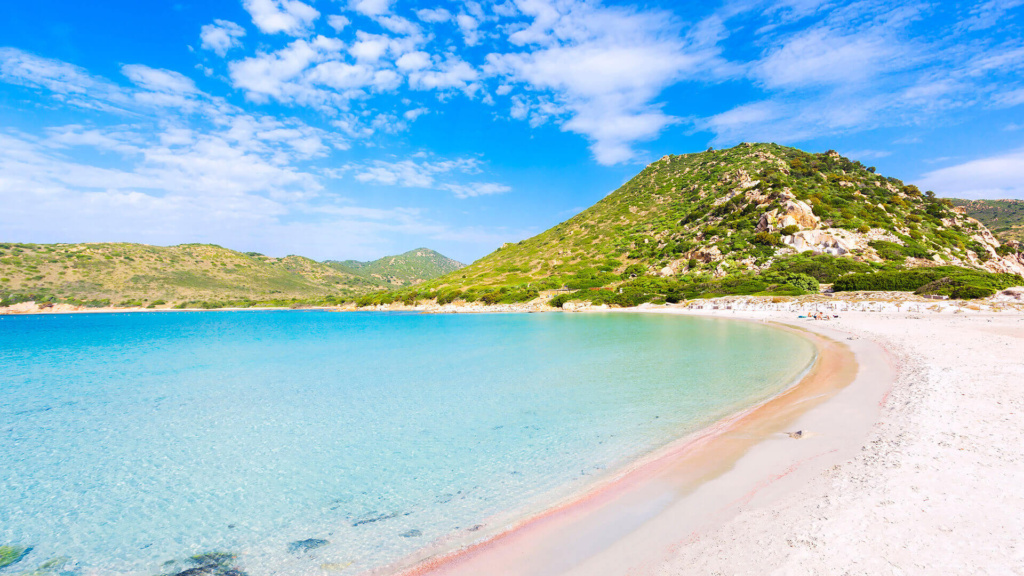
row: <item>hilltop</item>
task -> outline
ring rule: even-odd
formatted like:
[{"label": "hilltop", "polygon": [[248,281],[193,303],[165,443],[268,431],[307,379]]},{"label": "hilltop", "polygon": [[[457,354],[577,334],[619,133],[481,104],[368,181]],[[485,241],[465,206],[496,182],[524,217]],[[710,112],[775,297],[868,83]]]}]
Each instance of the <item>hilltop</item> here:
[{"label": "hilltop", "polygon": [[388,256],[372,261],[365,262],[353,260],[337,261],[325,261],[324,264],[343,272],[353,274],[387,286],[397,287],[415,285],[444,275],[466,266],[429,248],[419,248],[394,256]]},{"label": "hilltop", "polygon": [[1024,243],[1024,200],[1005,199],[1007,200],[953,200],[954,205],[963,207],[968,215],[978,220],[991,230],[995,237],[1002,242],[1013,242]]},{"label": "hilltop", "polygon": [[[362,304],[422,298],[455,299],[513,302],[534,299],[540,292],[559,288],[573,291],[603,289],[617,294],[639,293],[637,298],[618,298],[628,303],[656,295],[668,298],[731,293],[803,294],[848,274],[892,273],[922,267],[954,267],[970,273],[952,280],[947,274],[927,282],[943,280],[946,293],[992,274],[1024,274],[1024,263],[1014,246],[1003,246],[982,223],[966,215],[966,210],[897,179],[877,174],[875,169],[831,151],[816,154],[774,144],[743,144],[729,149],[663,157],[591,207],[572,218],[532,238],[504,246],[467,267],[421,286],[418,290],[360,298]],[[985,286],[984,292],[1013,280],[1011,276]],[[607,294],[587,294],[588,299],[616,300]]]}]

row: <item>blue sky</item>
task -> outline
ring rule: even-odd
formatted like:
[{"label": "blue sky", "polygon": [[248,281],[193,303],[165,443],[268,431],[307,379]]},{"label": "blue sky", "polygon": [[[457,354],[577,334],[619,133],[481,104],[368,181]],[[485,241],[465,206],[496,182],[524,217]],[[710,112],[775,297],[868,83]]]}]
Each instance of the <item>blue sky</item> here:
[{"label": "blue sky", "polygon": [[292,253],[318,258],[373,258],[426,245],[468,263],[502,244],[538,233],[597,201],[650,162],[666,154],[690,152],[748,141],[772,141],[813,151],[833,149],[941,195],[982,198],[1024,197],[1024,0],[961,2],[827,1],[823,0],[611,3],[563,0],[408,2],[400,0],[219,0],[3,2],[0,12],[0,235],[4,241],[43,242],[126,241],[160,244],[207,242],[279,256]]}]

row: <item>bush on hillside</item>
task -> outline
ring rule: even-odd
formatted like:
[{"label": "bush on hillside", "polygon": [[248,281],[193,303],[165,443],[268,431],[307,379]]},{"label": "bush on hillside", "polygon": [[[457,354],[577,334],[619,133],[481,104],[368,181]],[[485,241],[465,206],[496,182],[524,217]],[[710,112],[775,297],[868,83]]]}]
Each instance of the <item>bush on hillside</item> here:
[{"label": "bush on hillside", "polygon": [[781,235],[779,233],[765,232],[759,232],[753,236],[753,242],[767,246],[771,246],[774,247],[782,245]]},{"label": "bush on hillside", "polygon": [[953,266],[930,268],[919,268],[907,270],[895,270],[866,274],[862,273],[852,274],[839,278],[833,285],[834,291],[916,291],[921,294],[936,294],[965,299],[987,297],[1002,289],[1024,283],[1024,278],[1011,274],[999,274]]},{"label": "bush on hillside", "polygon": [[851,258],[842,258],[824,254],[814,256],[800,255],[780,259],[774,262],[771,267],[772,271],[801,273],[812,277],[823,283],[831,283],[843,275],[853,272],[869,272],[873,269],[870,264],[856,261]]}]

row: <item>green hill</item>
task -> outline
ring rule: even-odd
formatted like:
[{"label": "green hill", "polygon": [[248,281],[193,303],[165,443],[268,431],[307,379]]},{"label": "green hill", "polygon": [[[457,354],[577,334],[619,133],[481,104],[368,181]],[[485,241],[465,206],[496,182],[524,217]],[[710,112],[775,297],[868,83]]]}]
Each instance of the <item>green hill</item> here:
[{"label": "green hill", "polygon": [[494,302],[526,301],[549,289],[588,290],[587,299],[616,300],[607,294],[638,294],[637,298],[618,298],[630,304],[657,295],[668,298],[729,293],[794,294],[817,289],[819,282],[830,283],[842,275],[945,265],[971,268],[979,274],[1024,271],[1024,263],[996,241],[986,228],[953,209],[952,203],[830,151],[816,154],[773,144],[743,144],[729,149],[663,157],[590,208],[533,238],[507,245],[464,268],[412,290],[361,297],[361,304],[437,297],[441,303],[456,298]]},{"label": "green hill", "polygon": [[1024,200],[953,200],[954,205],[965,207],[967,215],[981,221],[1002,242],[1008,242],[1012,241],[1024,243]]},{"label": "green hill", "polygon": [[159,302],[213,307],[230,304],[246,305],[252,302],[279,304],[300,301],[324,302],[349,300],[361,294],[380,288],[380,283],[298,256],[273,258],[254,253],[241,253],[213,245],[191,244],[167,247],[122,243],[91,243],[87,244],[0,244],[0,301],[29,300],[108,305],[148,305]]},{"label": "green hill", "polygon": [[420,248],[395,256],[387,256],[377,260],[366,262],[352,260],[340,261],[325,261],[324,263],[340,271],[353,274],[387,286],[406,286],[415,285],[447,274],[463,267],[464,265],[437,252],[426,248]]}]

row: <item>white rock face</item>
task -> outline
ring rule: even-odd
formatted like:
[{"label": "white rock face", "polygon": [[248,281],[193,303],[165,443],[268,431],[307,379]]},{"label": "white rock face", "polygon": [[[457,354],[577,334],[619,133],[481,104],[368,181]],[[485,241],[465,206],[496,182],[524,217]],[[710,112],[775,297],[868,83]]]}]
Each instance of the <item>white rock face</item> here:
[{"label": "white rock face", "polygon": [[798,252],[812,251],[816,254],[828,254],[839,256],[847,254],[858,247],[855,242],[838,237],[829,230],[811,230],[802,231],[783,237],[783,242]]},{"label": "white rock face", "polygon": [[805,202],[793,199],[789,199],[782,210],[776,209],[767,212],[762,215],[757,226],[757,231],[772,231],[795,225],[804,229],[817,229],[820,224],[820,218],[814,215],[812,208]]},{"label": "white rock face", "polygon": [[674,270],[670,267],[666,266],[660,270],[661,277],[662,276],[666,277],[674,275]]}]

